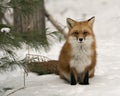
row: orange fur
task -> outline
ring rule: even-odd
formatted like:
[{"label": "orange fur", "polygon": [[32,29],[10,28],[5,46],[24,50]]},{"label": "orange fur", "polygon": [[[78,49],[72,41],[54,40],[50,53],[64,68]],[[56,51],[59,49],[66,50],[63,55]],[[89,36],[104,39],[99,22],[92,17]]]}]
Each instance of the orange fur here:
[{"label": "orange fur", "polygon": [[[73,73],[77,82],[78,82],[78,74],[81,74],[87,71],[89,72],[89,77],[93,77],[94,76],[96,61],[96,44],[95,37],[93,32],[93,28],[94,18],[95,17],[89,19],[89,20],[78,22],[69,18],[67,20],[69,31],[67,36],[66,41],[62,48],[59,58],[59,62],[58,67],[59,73],[61,78],[66,80],[70,82],[71,82],[70,76],[71,71],[73,71]],[[78,47],[79,47],[79,44],[77,43],[76,42],[78,42],[79,38],[85,39],[84,40],[84,42],[82,40],[82,43],[86,42],[90,45],[88,45],[89,47],[90,46],[88,50],[89,57],[86,57],[86,54],[82,54],[78,53],[79,52],[79,49],[78,51],[74,50],[74,45],[77,46],[74,44],[70,42],[71,38],[75,38],[72,40],[74,40]],[[84,60],[88,60],[88,62],[87,61],[85,61],[89,64],[85,66],[85,70],[84,68],[84,65],[78,65],[81,66],[80,69],[80,70],[76,67],[75,68],[73,63],[71,65],[72,60],[76,61],[74,62],[79,62],[81,64],[83,63],[78,59],[80,58],[76,59],[76,57],[78,56],[82,57],[82,56],[79,55],[83,55],[83,56],[83,60],[85,56],[85,58],[88,58]],[[87,37],[88,38],[90,37],[91,42],[90,40],[89,42],[89,38],[88,41],[85,41]],[[76,54],[75,52],[78,52],[77,53],[77,56],[75,56]],[[77,63],[75,66],[78,66]],[[89,55],[89,51],[90,49],[90,53]],[[83,72],[80,71],[84,70]],[[88,63],[90,61],[90,64]],[[82,68],[83,66],[83,69],[81,69]],[[92,41],[91,39],[92,37]],[[90,44],[88,43],[90,42]],[[81,44],[80,46],[82,46]],[[87,45],[84,45],[86,46],[87,46]],[[87,51],[87,48],[86,49]]]}]

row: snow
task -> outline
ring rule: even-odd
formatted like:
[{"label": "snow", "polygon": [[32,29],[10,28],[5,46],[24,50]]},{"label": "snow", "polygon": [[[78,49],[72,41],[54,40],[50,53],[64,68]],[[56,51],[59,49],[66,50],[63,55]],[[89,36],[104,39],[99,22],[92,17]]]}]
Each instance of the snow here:
[{"label": "snow", "polygon": [[[26,78],[26,88],[18,91],[13,94],[9,95],[12,96],[120,96],[120,58],[120,35],[119,31],[120,21],[120,0],[47,0],[45,1],[46,5],[45,4],[46,8],[63,27],[66,26],[66,18],[68,17],[77,20],[89,19],[90,17],[95,16],[96,20],[94,26],[94,31],[96,36],[97,44],[97,63],[95,77],[91,79],[90,80],[90,85],[80,85],[78,84],[74,86],[72,86],[63,80],[58,77],[60,76],[54,74],[48,75],[37,76],[36,74],[31,73],[30,72]],[[23,71],[19,70],[16,70],[18,71],[0,74],[0,95],[6,96],[8,94],[14,90],[19,88],[23,86]],[[59,55],[59,52],[64,42],[64,40],[62,43],[56,44],[52,47],[50,51],[46,53],[44,52],[40,52],[44,55],[48,56],[48,57],[53,59],[57,59]],[[10,90],[5,92],[1,89],[9,87],[13,88],[13,90]],[[50,30],[55,30],[48,21],[47,25]],[[31,54],[35,52],[31,50]],[[20,53],[20,55],[24,55],[22,54]]]},{"label": "snow", "polygon": [[2,32],[9,33],[10,32],[10,28],[6,27],[3,27],[0,31]]}]

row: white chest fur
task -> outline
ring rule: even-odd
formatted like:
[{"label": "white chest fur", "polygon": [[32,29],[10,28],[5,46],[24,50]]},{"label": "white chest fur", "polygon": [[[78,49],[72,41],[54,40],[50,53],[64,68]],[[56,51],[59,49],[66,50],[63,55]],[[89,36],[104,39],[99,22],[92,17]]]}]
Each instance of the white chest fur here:
[{"label": "white chest fur", "polygon": [[73,37],[70,41],[70,42],[72,46],[72,58],[70,62],[70,66],[76,68],[77,72],[80,73],[84,71],[86,67],[90,65],[91,63],[91,56],[92,52],[91,47],[92,39],[89,38],[89,40],[87,40],[83,43],[81,43],[74,41]]}]

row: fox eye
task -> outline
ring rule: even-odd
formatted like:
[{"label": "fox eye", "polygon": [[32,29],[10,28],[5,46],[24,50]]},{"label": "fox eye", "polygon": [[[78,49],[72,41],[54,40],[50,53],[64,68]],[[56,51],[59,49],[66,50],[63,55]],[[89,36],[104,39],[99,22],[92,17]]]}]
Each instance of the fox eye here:
[{"label": "fox eye", "polygon": [[89,33],[86,31],[83,32],[84,35],[88,35]]},{"label": "fox eye", "polygon": [[73,33],[76,35],[80,34],[76,31]]}]

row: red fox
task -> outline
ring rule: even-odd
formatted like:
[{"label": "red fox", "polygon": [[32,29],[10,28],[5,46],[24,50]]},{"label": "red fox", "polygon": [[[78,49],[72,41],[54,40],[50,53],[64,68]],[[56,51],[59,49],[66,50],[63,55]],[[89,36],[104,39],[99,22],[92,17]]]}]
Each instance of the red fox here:
[{"label": "red fox", "polygon": [[69,18],[67,18],[67,23],[69,30],[65,44],[64,44],[59,57],[59,62],[58,66],[59,74],[61,78],[66,80],[72,85],[76,85],[78,83],[84,85],[88,85],[89,83],[89,78],[94,76],[96,61],[96,42],[95,37],[93,31],[93,24],[95,20],[95,17],[93,17],[89,19],[84,21],[79,22]]}]

